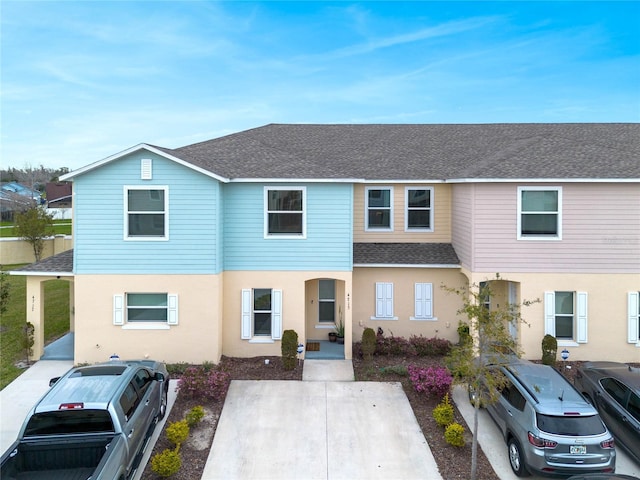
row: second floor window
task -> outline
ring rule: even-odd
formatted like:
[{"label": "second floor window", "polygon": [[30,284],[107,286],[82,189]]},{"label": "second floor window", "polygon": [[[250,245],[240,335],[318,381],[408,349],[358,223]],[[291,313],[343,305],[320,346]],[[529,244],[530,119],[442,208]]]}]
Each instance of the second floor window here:
[{"label": "second floor window", "polygon": [[406,231],[433,231],[433,210],[432,206],[433,188],[406,188]]},{"label": "second floor window", "polygon": [[561,216],[562,192],[560,187],[518,187],[518,239],[561,239]]},{"label": "second floor window", "polygon": [[265,193],[266,197],[265,232],[266,237],[275,236],[288,236],[303,237],[305,234],[305,203],[304,194],[305,192],[303,188],[289,189],[281,189],[266,188]]},{"label": "second floor window", "polygon": [[366,219],[365,230],[393,230],[392,226],[393,212],[392,203],[393,191],[391,187],[368,187],[366,190],[366,206],[365,204]]},{"label": "second floor window", "polygon": [[125,236],[128,239],[139,239],[143,240],[152,239],[167,239],[167,193],[166,188],[157,188],[153,189],[145,188],[136,188],[130,187],[125,189],[125,196],[126,214],[125,227],[126,231]]}]

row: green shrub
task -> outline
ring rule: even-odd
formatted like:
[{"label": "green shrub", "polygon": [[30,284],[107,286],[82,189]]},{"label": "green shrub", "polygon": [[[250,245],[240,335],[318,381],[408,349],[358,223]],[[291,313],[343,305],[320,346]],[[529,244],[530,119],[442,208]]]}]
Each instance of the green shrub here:
[{"label": "green shrub", "polygon": [[406,366],[402,365],[392,365],[394,366],[382,367],[380,369],[381,372],[387,374],[393,374],[401,376],[408,376],[408,371]]},{"label": "green shrub", "polygon": [[178,472],[181,467],[181,458],[177,447],[175,450],[166,449],[160,453],[154,455],[151,461],[151,467],[152,471],[161,477],[168,477]]},{"label": "green shrub", "polygon": [[204,417],[205,413],[203,407],[198,405],[191,408],[187,414],[185,419],[189,427],[192,427],[199,423]]},{"label": "green shrub", "polygon": [[555,366],[556,362],[557,354],[557,339],[553,336],[547,333],[542,340],[542,364],[548,365]]},{"label": "green shrub", "polygon": [[363,332],[362,337],[361,349],[363,356],[366,360],[370,360],[375,352],[376,348],[377,340],[375,331],[371,328],[366,328]]},{"label": "green shrub", "polygon": [[297,360],[298,334],[293,330],[285,330],[283,333],[281,345],[281,349],[283,364],[285,370],[291,370],[295,369]]},{"label": "green shrub", "polygon": [[457,332],[459,336],[459,344],[464,345],[468,344],[472,342],[472,338],[470,332],[470,328],[469,324],[461,321],[457,329]]},{"label": "green shrub", "polygon": [[169,441],[178,447],[187,439],[190,429],[187,420],[182,420],[180,421],[171,423],[166,429],[166,436]]},{"label": "green shrub", "polygon": [[454,409],[450,402],[448,393],[446,394],[442,400],[434,409],[432,413],[433,417],[438,425],[442,427],[446,427],[450,425],[454,422]]},{"label": "green shrub", "polygon": [[455,447],[462,447],[465,445],[464,434],[464,427],[457,423],[453,423],[446,427],[444,435],[446,442],[451,445]]}]

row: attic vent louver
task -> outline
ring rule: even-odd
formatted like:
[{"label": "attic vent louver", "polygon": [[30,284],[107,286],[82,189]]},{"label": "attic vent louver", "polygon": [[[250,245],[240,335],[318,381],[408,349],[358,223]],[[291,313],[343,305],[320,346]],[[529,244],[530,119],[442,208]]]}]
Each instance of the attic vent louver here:
[{"label": "attic vent louver", "polygon": [[141,179],[144,180],[151,180],[152,178],[152,159],[141,159]]}]

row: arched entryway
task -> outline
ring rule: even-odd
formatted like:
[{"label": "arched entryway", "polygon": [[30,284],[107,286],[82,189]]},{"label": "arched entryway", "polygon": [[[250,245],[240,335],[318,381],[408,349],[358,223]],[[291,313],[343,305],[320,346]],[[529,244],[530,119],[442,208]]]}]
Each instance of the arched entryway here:
[{"label": "arched entryway", "polygon": [[[305,344],[306,348],[305,359],[340,359],[351,358],[351,327],[350,294],[347,290],[346,281],[328,277],[310,279],[305,282]],[[340,328],[343,332],[343,339],[330,340],[329,333],[337,333]]]}]

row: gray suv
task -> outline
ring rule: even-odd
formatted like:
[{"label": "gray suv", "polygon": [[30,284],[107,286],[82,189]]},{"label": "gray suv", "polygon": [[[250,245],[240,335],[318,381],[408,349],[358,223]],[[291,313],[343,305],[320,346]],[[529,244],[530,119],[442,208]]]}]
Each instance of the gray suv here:
[{"label": "gray suv", "polygon": [[[506,381],[496,402],[490,404],[479,399],[500,429],[508,446],[509,461],[514,473],[519,476],[527,476],[530,472],[546,476],[567,476],[582,473],[614,473],[616,457],[613,438],[601,420],[597,412],[564,377],[551,367],[522,360],[513,360],[507,365],[495,366],[505,377]],[[478,397],[470,390],[470,398],[473,404]]]}]

